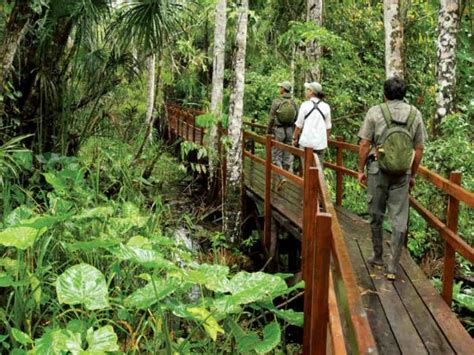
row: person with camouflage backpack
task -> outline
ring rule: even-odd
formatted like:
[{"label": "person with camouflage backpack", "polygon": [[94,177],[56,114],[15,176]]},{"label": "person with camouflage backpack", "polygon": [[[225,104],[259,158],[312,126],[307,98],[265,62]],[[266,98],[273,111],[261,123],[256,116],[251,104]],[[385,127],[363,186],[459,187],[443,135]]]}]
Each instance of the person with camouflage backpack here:
[{"label": "person with camouflage backpack", "polygon": [[403,80],[395,76],[387,80],[384,85],[385,103],[373,107],[369,109],[358,135],[360,139],[358,181],[363,186],[368,185],[367,197],[373,248],[373,256],[367,260],[372,265],[384,267],[383,252],[383,224],[386,207],[388,210],[392,231],[391,238],[391,254],[386,267],[385,276],[390,280],[395,280],[407,228],[409,204],[409,189],[415,185],[415,177],[423,155],[423,148],[426,137],[426,132],[420,112],[414,107],[402,101],[406,93],[406,86]]},{"label": "person with camouflage backpack", "polygon": [[[298,107],[291,95],[292,86],[289,81],[284,81],[278,84],[280,91],[280,97],[274,100],[271,107],[267,133],[274,135],[276,140],[282,143],[290,145],[292,141],[293,132],[295,119],[298,113]],[[273,163],[278,166],[289,171],[292,171],[293,157],[289,152],[283,151],[277,148],[273,148],[272,153],[273,159]]]}]

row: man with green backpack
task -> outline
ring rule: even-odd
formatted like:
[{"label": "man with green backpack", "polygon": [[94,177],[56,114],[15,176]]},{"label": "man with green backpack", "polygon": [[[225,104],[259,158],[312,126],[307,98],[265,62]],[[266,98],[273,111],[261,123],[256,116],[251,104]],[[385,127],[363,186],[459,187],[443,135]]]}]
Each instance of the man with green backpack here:
[{"label": "man with green backpack", "polygon": [[[298,113],[298,106],[292,98],[291,92],[292,86],[289,81],[284,81],[278,84],[280,91],[280,97],[274,100],[271,107],[267,133],[274,135],[276,140],[291,146],[295,119]],[[292,171],[293,157],[289,152],[283,151],[277,148],[273,148],[272,154],[274,164],[286,170]]]},{"label": "man with green backpack", "polygon": [[385,276],[390,280],[395,280],[407,228],[409,204],[409,189],[415,185],[415,177],[422,158],[426,132],[420,112],[414,107],[402,101],[406,93],[406,86],[403,80],[396,76],[387,80],[384,85],[385,103],[373,107],[369,109],[358,135],[360,139],[358,181],[363,187],[367,182],[368,189],[367,194],[368,208],[372,237],[373,255],[368,261],[371,265],[384,266],[383,251],[383,225],[385,210],[388,209],[392,232],[390,245],[391,249],[391,254],[386,267]]}]

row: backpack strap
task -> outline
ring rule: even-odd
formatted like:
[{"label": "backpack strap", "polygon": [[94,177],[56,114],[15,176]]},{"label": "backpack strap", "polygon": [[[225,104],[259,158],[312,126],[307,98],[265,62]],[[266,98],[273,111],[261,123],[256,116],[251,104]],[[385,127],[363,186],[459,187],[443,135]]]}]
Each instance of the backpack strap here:
[{"label": "backpack strap", "polygon": [[387,128],[390,128],[392,125],[392,120],[393,120],[387,104],[385,103],[384,103],[380,105],[380,109],[381,109],[383,116],[387,126]]},{"label": "backpack strap", "polygon": [[326,118],[325,116],[319,108],[318,106],[319,102],[317,103],[313,101],[312,102],[314,107],[305,115],[304,120],[305,120],[311,115],[314,110],[318,110],[322,117],[325,122]]},{"label": "backpack strap", "polygon": [[409,115],[407,119],[407,130],[410,132],[413,125],[415,121],[416,117],[416,111],[413,106],[410,106],[410,111]]}]

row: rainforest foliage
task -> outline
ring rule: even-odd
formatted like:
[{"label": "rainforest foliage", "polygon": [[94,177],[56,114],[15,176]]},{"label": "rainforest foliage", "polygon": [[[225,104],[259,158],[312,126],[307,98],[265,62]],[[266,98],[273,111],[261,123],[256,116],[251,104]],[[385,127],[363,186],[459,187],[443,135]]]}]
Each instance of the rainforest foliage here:
[{"label": "rainforest foliage", "polygon": [[[300,346],[288,330],[301,328],[304,314],[287,306],[303,289],[303,283],[287,286],[288,274],[267,274],[254,268],[245,253],[257,242],[253,234],[239,248],[229,243],[216,224],[209,225],[203,201],[190,198],[209,168],[204,164],[185,165],[178,160],[175,147],[166,146],[166,102],[174,102],[188,108],[207,110],[210,104],[212,73],[215,0],[177,1],[160,0],[126,1],[93,0],[71,1],[47,0],[0,0],[0,276],[0,350],[17,354],[95,354],[108,352],[159,353],[225,353],[237,348],[239,353],[297,352]],[[312,64],[304,54],[306,46],[316,39],[321,47],[321,82],[333,111],[333,134],[357,144],[356,134],[369,107],[383,100],[384,62],[383,4],[378,0],[325,0],[323,27],[306,21],[306,0],[251,0],[248,21],[244,106],[244,120],[266,124],[272,100],[278,95],[276,83],[294,78],[296,101],[303,100],[304,73]],[[429,135],[423,164],[444,176],[455,170],[462,172],[462,187],[474,191],[474,79],[473,0],[461,0],[457,50],[456,85],[453,110],[440,122],[436,121],[438,1],[405,0],[401,12],[405,30],[405,78],[409,87],[407,100],[421,110]],[[409,250],[436,284],[440,278],[444,243],[416,212],[411,213]],[[199,119],[202,126],[214,126],[218,118],[227,127],[238,9],[238,1],[227,1],[223,116],[203,115]],[[458,256],[458,282],[455,288],[455,306],[468,330],[474,330],[473,266]],[[420,181],[413,194],[436,215],[444,219],[447,199],[431,186]],[[344,206],[362,215],[366,213],[365,195],[354,179],[345,179]],[[472,246],[474,242],[474,211],[461,205],[458,234]],[[184,143],[181,155],[197,150],[201,159],[216,152]],[[347,165],[356,168],[356,161],[347,157]],[[150,77],[150,62],[156,74]]]}]

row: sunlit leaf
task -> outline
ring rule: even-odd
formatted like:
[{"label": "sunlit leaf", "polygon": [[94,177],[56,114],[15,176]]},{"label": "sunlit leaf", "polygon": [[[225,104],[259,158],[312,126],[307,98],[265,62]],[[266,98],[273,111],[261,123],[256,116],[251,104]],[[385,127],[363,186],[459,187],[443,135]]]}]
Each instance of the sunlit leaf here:
[{"label": "sunlit leaf", "polygon": [[16,328],[12,328],[11,330],[13,338],[19,343],[23,345],[32,344],[33,342],[30,336],[27,334]]},{"label": "sunlit leaf", "polygon": [[190,282],[199,284],[204,285],[210,290],[220,292],[230,292],[230,283],[227,277],[229,270],[228,266],[202,264],[188,271],[188,274],[186,280]]},{"label": "sunlit leaf", "polygon": [[148,283],[145,287],[138,289],[126,298],[125,303],[128,306],[137,308],[142,309],[146,309],[150,307],[157,302],[170,295],[178,288],[179,284],[177,280],[173,278],[166,280],[167,279],[155,280]]},{"label": "sunlit leaf", "polygon": [[202,322],[206,333],[210,336],[212,340],[216,341],[218,333],[225,333],[223,329],[219,325],[216,320],[209,311],[204,308],[200,307],[191,307],[186,310],[193,315],[196,319]]},{"label": "sunlit leaf", "polygon": [[12,246],[23,250],[28,248],[32,246],[37,238],[46,232],[46,228],[39,229],[28,227],[10,227],[1,232],[0,233],[0,244],[6,246]]},{"label": "sunlit leaf", "polygon": [[87,330],[86,338],[88,343],[88,351],[98,352],[103,351],[119,351],[118,340],[117,336],[113,329],[111,325],[107,325],[98,329],[94,331],[92,327]]},{"label": "sunlit leaf", "polygon": [[56,284],[56,289],[59,302],[71,305],[82,304],[89,310],[102,309],[109,306],[108,297],[108,291],[104,275],[96,268],[88,264],[83,263],[71,267],[58,277]]}]

